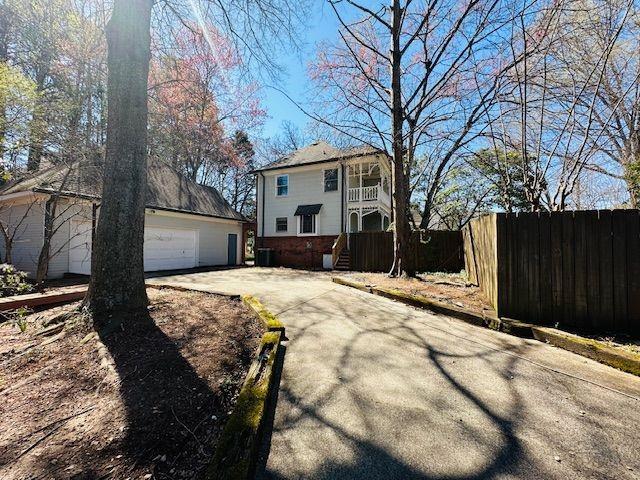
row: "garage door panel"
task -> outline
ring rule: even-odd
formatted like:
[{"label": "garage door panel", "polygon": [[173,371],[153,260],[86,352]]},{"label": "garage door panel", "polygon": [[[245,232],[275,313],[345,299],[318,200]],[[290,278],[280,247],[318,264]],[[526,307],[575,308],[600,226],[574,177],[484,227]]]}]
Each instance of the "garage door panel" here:
[{"label": "garage door panel", "polygon": [[[144,271],[152,271],[191,268],[197,266],[197,230],[162,228],[164,227],[146,227],[144,243]],[[69,259],[69,272],[73,273],[89,275],[91,263],[91,222],[81,222],[71,221],[70,226]]]},{"label": "garage door panel", "polygon": [[145,271],[166,270],[173,269],[192,268],[197,265],[197,252],[196,245],[197,231],[189,229],[179,229],[160,227],[154,227],[148,226],[145,230],[144,259],[144,265]]}]

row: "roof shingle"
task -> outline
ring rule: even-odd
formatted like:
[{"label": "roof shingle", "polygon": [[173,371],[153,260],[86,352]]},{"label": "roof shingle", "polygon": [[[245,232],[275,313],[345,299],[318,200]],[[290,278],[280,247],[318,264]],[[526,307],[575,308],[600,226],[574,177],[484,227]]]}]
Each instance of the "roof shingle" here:
[{"label": "roof shingle", "polygon": [[[148,166],[148,180],[146,202],[147,207],[239,220],[244,220],[243,216],[232,208],[217,190],[211,187],[201,185],[191,180],[160,160],[150,160]],[[75,195],[99,198],[101,194],[102,182],[102,167],[93,163],[77,161],[68,166],[60,165],[48,168],[11,182],[0,191],[0,196],[24,191],[59,192],[69,195]]]},{"label": "roof shingle", "polygon": [[294,151],[289,154],[254,171],[255,172],[313,164],[338,160],[363,155],[384,153],[380,150],[369,146],[363,146],[340,149],[332,146],[324,141],[318,141]]}]

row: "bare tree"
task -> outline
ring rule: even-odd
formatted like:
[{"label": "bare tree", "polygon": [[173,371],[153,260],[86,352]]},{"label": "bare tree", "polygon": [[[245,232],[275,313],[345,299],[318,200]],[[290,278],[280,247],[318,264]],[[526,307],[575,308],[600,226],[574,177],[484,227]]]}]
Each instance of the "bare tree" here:
[{"label": "bare tree", "polygon": [[[510,83],[498,99],[498,108],[486,111],[494,152],[503,152],[495,158],[501,162],[518,161],[518,180],[523,185],[528,209],[535,212],[542,209],[564,210],[584,171],[597,163],[598,142],[614,128],[615,114],[625,95],[615,100],[608,111],[598,110],[598,100],[604,88],[606,75],[611,66],[611,54],[617,46],[633,2],[628,0],[625,7],[610,25],[609,41],[589,62],[576,54],[575,45],[575,22],[591,24],[598,15],[580,0],[576,1],[569,0],[562,7],[551,26],[545,23],[547,33],[542,41],[537,43],[534,52],[530,52],[530,45],[543,27],[539,21],[530,25],[520,24],[519,44],[513,43],[510,50],[513,57],[525,57],[523,61],[514,66],[509,72]],[[504,174],[509,174],[511,165],[498,166]],[[520,152],[516,157],[509,154],[513,151]]]},{"label": "bare tree", "polygon": [[[423,229],[427,226],[435,196],[447,168],[458,151],[464,148],[482,132],[477,126],[488,105],[495,99],[505,73],[523,59],[503,56],[501,51],[508,43],[515,20],[522,17],[528,22],[542,10],[541,2],[532,0],[518,6],[499,0],[472,0],[461,5],[455,1],[393,1],[390,6],[370,7],[364,3],[351,0],[330,1],[341,26],[338,44],[322,46],[316,66],[312,73],[322,97],[318,115],[314,118],[363,143],[384,149],[393,159],[394,248],[395,259],[391,275],[412,274],[405,258],[409,235],[409,199],[416,186],[414,171],[417,156],[433,159],[429,186],[424,190]],[[417,172],[417,178],[426,179],[425,172]]]},{"label": "bare tree", "polygon": [[602,173],[623,181],[628,191],[630,205],[636,209],[640,204],[640,60],[637,54],[640,48],[640,14],[637,3],[626,0],[585,0],[579,4],[582,8],[573,16],[568,18],[566,23],[570,25],[572,34],[564,42],[564,55],[576,77],[583,82],[588,82],[590,66],[598,63],[603,55],[607,57],[602,77],[591,81],[589,91],[593,96],[585,96],[579,100],[582,108],[588,108],[593,99],[592,115],[593,133],[587,143],[596,147],[598,156],[594,156],[595,161],[587,163],[586,168],[594,172]]}]

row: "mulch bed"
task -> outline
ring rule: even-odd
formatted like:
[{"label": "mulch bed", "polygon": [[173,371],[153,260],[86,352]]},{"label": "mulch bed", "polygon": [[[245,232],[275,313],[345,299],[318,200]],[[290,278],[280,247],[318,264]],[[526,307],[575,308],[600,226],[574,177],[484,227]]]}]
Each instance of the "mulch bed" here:
[{"label": "mulch bed", "polygon": [[203,293],[150,289],[150,319],[141,319],[135,329],[131,324],[101,340],[86,323],[79,321],[61,333],[46,337],[38,335],[47,319],[75,308],[77,304],[54,308],[30,315],[24,333],[14,324],[0,324],[0,476],[3,480],[53,478],[67,479],[126,478],[196,478],[204,472],[257,348],[263,327],[240,301]]},{"label": "mulch bed", "polygon": [[395,289],[413,295],[421,295],[440,302],[457,306],[479,313],[484,310],[493,312],[493,308],[485,298],[479,288],[467,283],[463,275],[459,274],[436,273],[432,274],[420,274],[413,278],[391,278],[383,273],[350,272],[339,276],[373,286]]}]

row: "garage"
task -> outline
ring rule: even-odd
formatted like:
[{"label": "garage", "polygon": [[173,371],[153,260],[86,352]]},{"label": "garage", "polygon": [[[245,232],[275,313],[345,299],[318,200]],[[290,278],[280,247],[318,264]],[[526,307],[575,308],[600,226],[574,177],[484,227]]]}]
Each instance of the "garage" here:
[{"label": "garage", "polygon": [[[244,216],[233,208],[218,191],[211,187],[198,184],[159,159],[149,160],[147,172],[147,189],[145,199],[144,268],[146,272],[177,270],[218,266],[238,265],[242,263],[242,236]],[[100,216],[100,203],[101,185],[99,172],[102,166],[89,162],[79,161],[70,165],[62,164],[12,182],[0,191],[0,221],[10,222],[14,219],[24,219],[24,225],[14,237],[13,264],[31,277],[36,277],[38,263],[45,237],[46,204],[55,195],[56,200],[56,215],[46,279],[62,278],[66,273],[91,275],[92,231]],[[74,178],[73,182],[63,185],[59,182],[65,178]],[[111,225],[112,229],[129,228],[125,225]],[[3,252],[4,243],[0,234],[0,256]],[[38,206],[27,211],[29,204]],[[64,186],[64,194],[59,193]]]},{"label": "garage", "polygon": [[[152,271],[182,269],[196,267],[198,263],[198,231],[194,229],[183,229],[150,226],[145,228],[144,251],[144,271]],[[90,275],[91,263],[91,222],[71,221],[70,226],[69,261],[69,272],[77,274]]]}]

